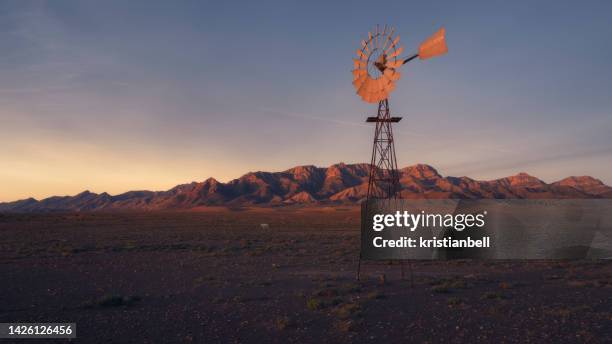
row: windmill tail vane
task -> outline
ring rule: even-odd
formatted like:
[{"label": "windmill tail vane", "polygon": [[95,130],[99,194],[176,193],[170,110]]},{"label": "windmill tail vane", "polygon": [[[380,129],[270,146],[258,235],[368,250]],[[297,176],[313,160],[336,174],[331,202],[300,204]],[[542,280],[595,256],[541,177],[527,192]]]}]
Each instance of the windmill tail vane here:
[{"label": "windmill tail vane", "polygon": [[445,33],[445,28],[441,27],[438,31],[423,42],[419,47],[419,51],[418,55],[420,59],[426,59],[442,55],[448,53],[448,48],[446,44]]}]

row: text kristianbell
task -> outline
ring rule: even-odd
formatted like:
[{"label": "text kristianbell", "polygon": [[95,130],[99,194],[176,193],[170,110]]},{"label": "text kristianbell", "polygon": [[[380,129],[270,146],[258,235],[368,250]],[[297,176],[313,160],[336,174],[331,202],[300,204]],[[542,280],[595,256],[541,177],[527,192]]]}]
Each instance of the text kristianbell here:
[{"label": "text kristianbell", "polygon": [[418,245],[417,247],[417,238],[402,237],[398,239],[384,239],[381,237],[375,237],[373,240],[373,246],[379,248],[389,247],[390,248],[405,248],[403,247],[412,248],[416,247],[433,248],[471,248],[475,247],[480,248],[486,248],[490,247],[490,236],[486,236],[479,239],[473,239],[469,237],[462,239],[445,238],[439,239],[435,237],[431,239],[425,239],[419,236]]}]

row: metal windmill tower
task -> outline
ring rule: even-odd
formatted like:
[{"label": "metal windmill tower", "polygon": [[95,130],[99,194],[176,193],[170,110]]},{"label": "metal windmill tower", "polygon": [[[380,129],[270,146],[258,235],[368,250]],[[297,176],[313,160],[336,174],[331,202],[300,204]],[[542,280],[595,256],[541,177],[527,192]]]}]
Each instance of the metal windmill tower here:
[{"label": "metal windmill tower", "polygon": [[[378,103],[378,111],[376,117],[367,117],[366,123],[375,123],[375,128],[365,209],[366,215],[368,203],[372,199],[396,199],[400,191],[399,175],[395,150],[392,124],[398,122],[403,118],[391,116],[388,98],[390,93],[395,89],[395,84],[400,78],[399,67],[418,57],[422,60],[447,53],[444,27],[439,30],[420,45],[417,53],[407,57],[400,57],[404,49],[399,45],[400,35],[394,37],[395,29],[385,26],[382,32],[377,25],[373,34],[369,31],[367,39],[361,41],[361,47],[356,51],[358,59],[354,59],[353,84],[358,95],[367,103]],[[357,280],[360,276],[361,257],[360,253],[357,274]],[[404,272],[402,263],[402,278]]]},{"label": "metal windmill tower", "polygon": [[404,48],[399,45],[400,35],[394,36],[395,30],[385,25],[382,32],[378,25],[373,33],[369,32],[367,40],[361,40],[361,47],[356,51],[358,59],[354,59],[353,81],[357,94],[367,103],[378,103],[378,111],[376,117],[368,117],[366,122],[375,123],[375,128],[367,195],[367,202],[371,199],[390,199],[397,198],[400,189],[393,135],[392,124],[400,121],[402,117],[393,117],[390,112],[388,99],[389,95],[395,88],[395,84],[400,78],[399,67],[418,57],[422,60],[444,54],[448,51],[445,40],[445,31],[443,27],[419,46],[418,53],[408,57],[399,57],[403,52]]}]

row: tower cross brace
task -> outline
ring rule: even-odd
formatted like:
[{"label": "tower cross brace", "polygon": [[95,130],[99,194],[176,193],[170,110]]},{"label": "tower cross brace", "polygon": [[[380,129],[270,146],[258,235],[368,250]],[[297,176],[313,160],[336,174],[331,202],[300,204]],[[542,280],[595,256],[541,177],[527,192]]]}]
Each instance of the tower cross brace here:
[{"label": "tower cross brace", "polygon": [[400,190],[399,183],[399,179],[392,127],[392,124],[400,121],[402,117],[391,117],[388,100],[384,99],[379,102],[378,107],[378,112],[376,117],[368,117],[366,122],[372,122],[376,123],[372,153],[366,202],[372,199],[396,199]]}]

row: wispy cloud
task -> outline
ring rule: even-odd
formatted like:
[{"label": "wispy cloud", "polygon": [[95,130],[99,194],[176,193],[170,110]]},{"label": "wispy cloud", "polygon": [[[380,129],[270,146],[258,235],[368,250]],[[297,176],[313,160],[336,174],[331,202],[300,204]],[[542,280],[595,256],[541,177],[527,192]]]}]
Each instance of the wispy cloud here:
[{"label": "wispy cloud", "polygon": [[[292,118],[319,121],[336,124],[343,126],[354,126],[366,128],[372,128],[372,124],[366,124],[362,122],[338,120],[331,114],[327,116],[315,115],[270,108],[261,108],[260,111],[266,113],[277,116],[282,116]],[[444,149],[457,146],[458,142],[458,139],[446,135],[443,137],[437,133],[424,134],[423,132],[419,132],[409,129],[403,128],[394,132],[394,136],[401,136],[431,141],[427,143],[431,149]],[[514,150],[495,145],[478,145],[475,149],[490,151],[498,153],[512,153]]]}]

